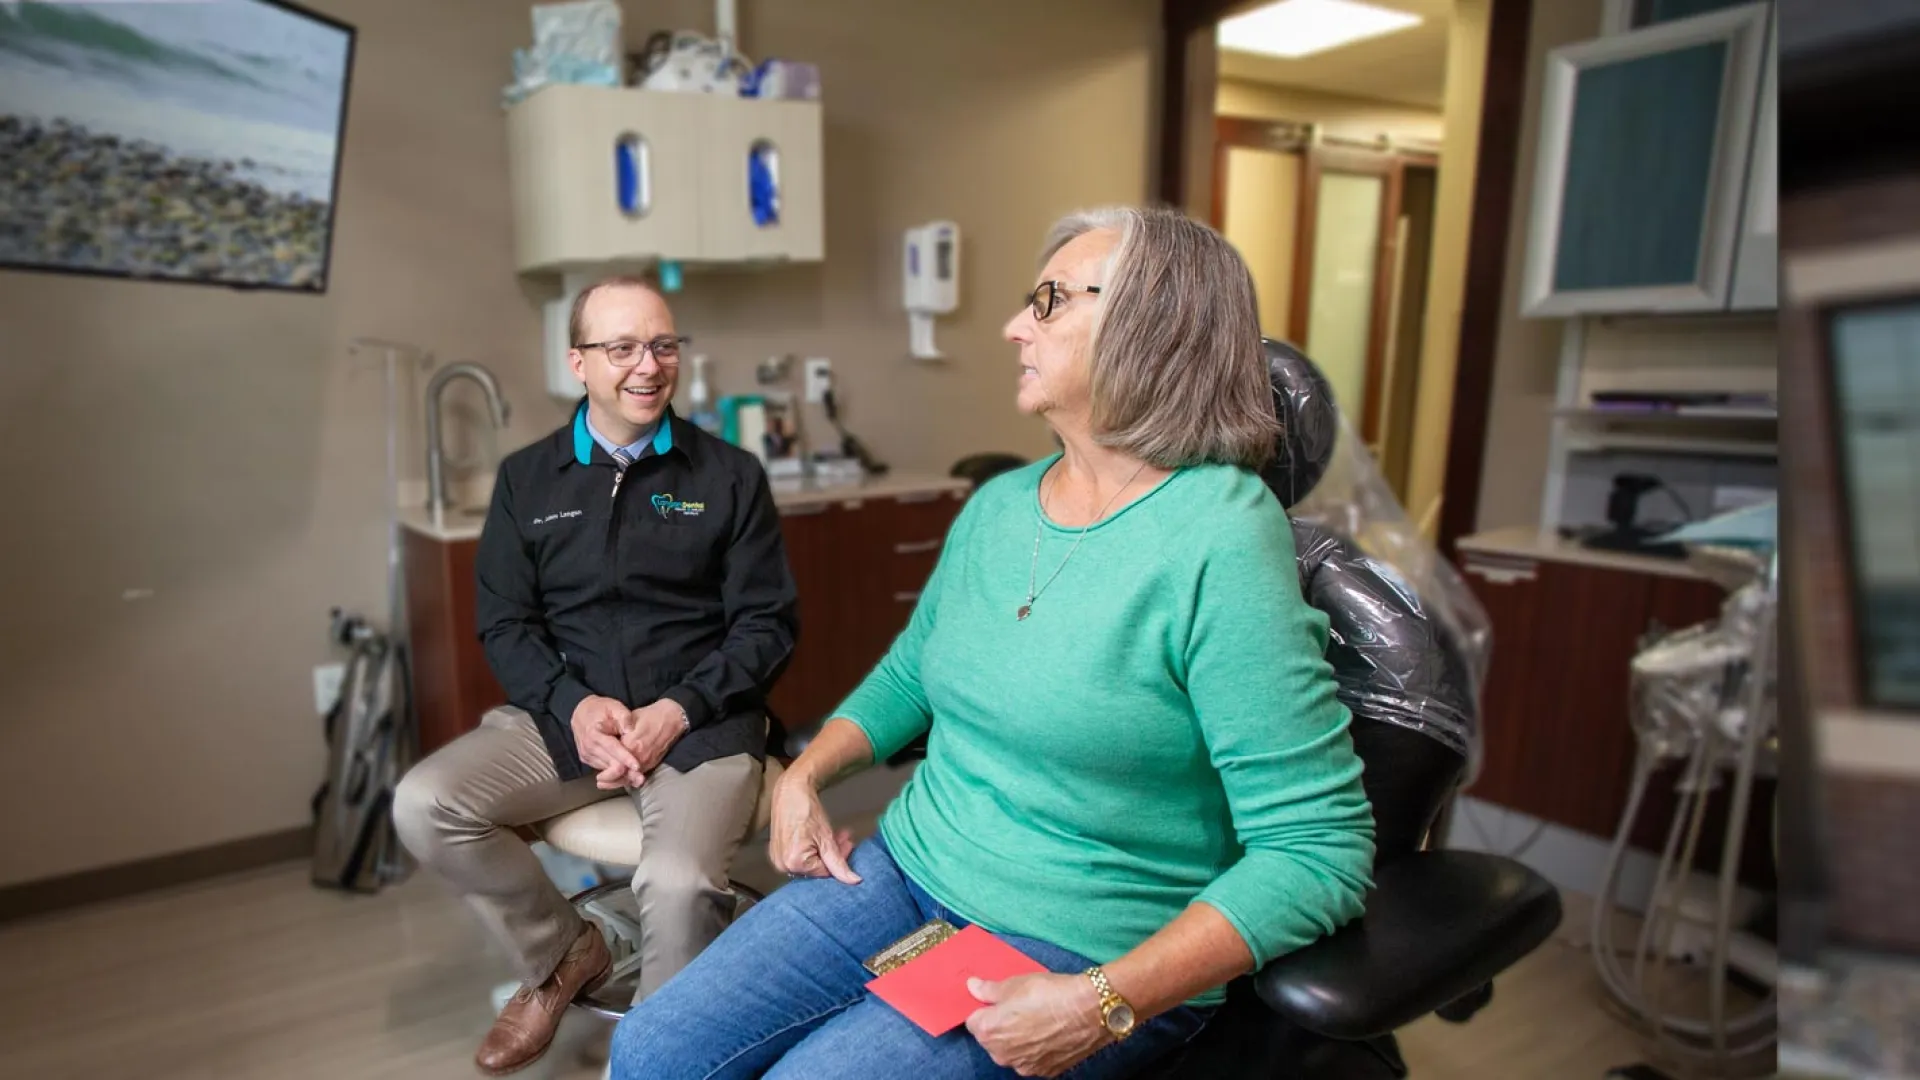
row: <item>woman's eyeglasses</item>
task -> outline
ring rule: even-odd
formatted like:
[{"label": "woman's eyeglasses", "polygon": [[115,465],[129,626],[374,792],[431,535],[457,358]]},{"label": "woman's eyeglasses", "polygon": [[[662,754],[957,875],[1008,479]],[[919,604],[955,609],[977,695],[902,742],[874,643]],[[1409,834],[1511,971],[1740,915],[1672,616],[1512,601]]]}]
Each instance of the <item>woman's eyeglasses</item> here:
[{"label": "woman's eyeglasses", "polygon": [[687,336],[662,336],[645,342],[625,339],[603,342],[578,344],[573,347],[581,350],[600,349],[604,351],[608,360],[613,366],[623,368],[636,366],[643,353],[651,353],[658,365],[665,367],[678,365],[681,348],[692,340]]},{"label": "woman's eyeglasses", "polygon": [[1043,281],[1026,298],[1026,302],[1033,312],[1037,320],[1044,321],[1054,312],[1065,297],[1074,292],[1082,292],[1090,294],[1099,294],[1102,290],[1102,286],[1073,286],[1057,281]]}]

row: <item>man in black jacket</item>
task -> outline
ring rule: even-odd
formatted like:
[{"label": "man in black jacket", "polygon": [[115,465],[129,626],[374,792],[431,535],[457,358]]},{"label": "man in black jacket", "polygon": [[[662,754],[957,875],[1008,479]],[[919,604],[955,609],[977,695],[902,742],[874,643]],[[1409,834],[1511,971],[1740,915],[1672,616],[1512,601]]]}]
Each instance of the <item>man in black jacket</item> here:
[{"label": "man in black jacket", "polygon": [[683,345],[662,296],[638,280],[611,278],[579,293],[572,310],[570,361],[587,394],[567,425],[502,462],[477,554],[477,617],[487,657],[511,703],[412,768],[395,793],[398,834],[416,858],[451,882],[514,958],[525,985],[492,1026],[475,1059],[482,1072],[498,1075],[524,1067],[544,1053],[570,1000],[602,979],[611,959],[598,931],[583,922],[512,829],[622,792],[631,795],[644,828],[643,859],[633,880],[642,925],[640,998],[658,988],[720,934],[732,913],[728,866],[749,832],[761,786],[767,723],[762,697],[790,656],[796,634],[795,593],[766,476],[755,457],[686,423],[669,410]]}]

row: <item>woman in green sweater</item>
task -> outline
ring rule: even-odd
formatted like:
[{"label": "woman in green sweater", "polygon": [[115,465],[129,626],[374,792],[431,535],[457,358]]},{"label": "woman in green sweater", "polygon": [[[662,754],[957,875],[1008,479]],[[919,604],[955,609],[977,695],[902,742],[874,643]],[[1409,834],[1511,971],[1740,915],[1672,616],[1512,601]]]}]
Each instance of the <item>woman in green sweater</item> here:
[{"label": "woman in green sweater", "polygon": [[[776,786],[771,859],[797,880],[751,910],[685,971],[623,1020],[614,1042],[614,1077],[823,1077],[1130,1076],[1199,1032],[1231,980],[1330,932],[1360,912],[1372,861],[1372,818],[1325,650],[1327,620],[1300,597],[1289,519],[1254,471],[1273,454],[1278,435],[1248,269],[1219,234],[1172,211],[1119,209],[1069,216],[1052,231],[1037,285],[1005,333],[1018,347],[1018,407],[1048,421],[1064,451],[982,486],[959,516],[907,629]],[[980,1006],[960,1029],[932,1038],[867,991],[864,960],[934,918],[992,931],[1052,973],[968,985]],[[818,791],[926,735],[927,757],[884,816],[879,836],[857,848],[827,820]]]}]

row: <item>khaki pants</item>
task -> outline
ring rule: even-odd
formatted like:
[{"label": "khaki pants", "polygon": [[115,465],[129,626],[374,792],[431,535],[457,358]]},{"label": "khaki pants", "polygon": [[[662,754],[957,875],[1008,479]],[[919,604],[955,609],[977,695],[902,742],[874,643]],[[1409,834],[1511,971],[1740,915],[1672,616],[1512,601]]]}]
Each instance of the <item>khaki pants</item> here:
[{"label": "khaki pants", "polygon": [[529,986],[544,983],[586,924],[513,830],[609,797],[632,797],[643,828],[642,861],[632,881],[642,926],[640,983],[636,1001],[653,993],[726,929],[735,905],[728,885],[730,863],[749,834],[762,782],[762,762],[744,754],[708,762],[684,774],[662,764],[642,787],[625,792],[598,790],[593,775],[562,783],[529,714],[511,707],[491,710],[477,727],[412,767],[395,790],[393,813],[397,833],[413,856],[452,885],[514,960],[518,974]]}]

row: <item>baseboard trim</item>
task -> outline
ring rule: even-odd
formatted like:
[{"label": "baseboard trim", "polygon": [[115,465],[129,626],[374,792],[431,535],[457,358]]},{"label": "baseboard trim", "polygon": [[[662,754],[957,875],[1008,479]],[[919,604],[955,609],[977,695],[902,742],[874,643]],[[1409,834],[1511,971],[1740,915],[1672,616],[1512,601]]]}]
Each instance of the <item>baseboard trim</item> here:
[{"label": "baseboard trim", "polygon": [[196,882],[205,879],[306,857],[312,853],[313,828],[297,828],[50,878],[0,887],[0,924]]}]

